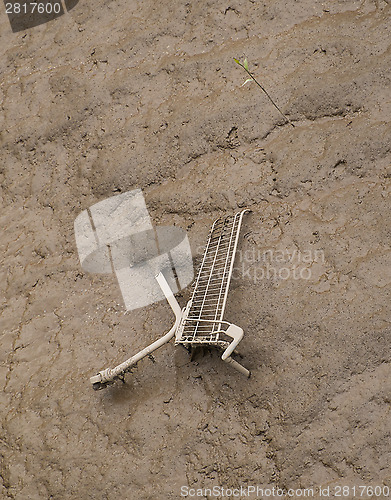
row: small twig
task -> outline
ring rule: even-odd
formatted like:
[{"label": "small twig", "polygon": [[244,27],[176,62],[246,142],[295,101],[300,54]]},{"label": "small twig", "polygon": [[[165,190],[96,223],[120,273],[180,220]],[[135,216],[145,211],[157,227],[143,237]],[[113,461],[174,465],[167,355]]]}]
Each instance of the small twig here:
[{"label": "small twig", "polygon": [[[248,67],[248,63],[246,58],[243,63],[243,65],[238,59],[234,58],[234,61],[245,70],[248,75],[250,76],[251,80],[255,82],[261,89],[269,99],[273,105],[279,112],[289,124],[293,127],[295,127],[295,126],[291,121],[281,110],[278,106],[273,100],[269,94],[261,84],[260,84],[249,70]],[[246,80],[246,82],[244,83],[246,83],[250,80]]]}]

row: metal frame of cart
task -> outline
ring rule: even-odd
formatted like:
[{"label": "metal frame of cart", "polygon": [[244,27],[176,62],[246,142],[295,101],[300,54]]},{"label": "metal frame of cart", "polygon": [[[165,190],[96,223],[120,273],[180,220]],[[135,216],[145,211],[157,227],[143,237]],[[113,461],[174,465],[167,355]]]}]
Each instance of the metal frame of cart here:
[{"label": "metal frame of cart", "polygon": [[162,337],[138,353],[114,368],[109,368],[101,371],[90,379],[94,389],[100,389],[120,378],[142,359],[175,337],[175,344],[184,346],[188,348],[203,345],[211,346],[223,350],[222,359],[243,374],[249,377],[251,372],[235,360],[231,356],[243,337],[243,331],[240,327],[228,322],[223,319],[239,239],[240,231],[244,214],[250,210],[246,209],[233,215],[218,219],[214,222],[210,231],[200,267],[193,285],[192,295],[185,308],[181,309],[163,274],[159,273],[156,278],[175,315],[175,322],[171,329]]}]

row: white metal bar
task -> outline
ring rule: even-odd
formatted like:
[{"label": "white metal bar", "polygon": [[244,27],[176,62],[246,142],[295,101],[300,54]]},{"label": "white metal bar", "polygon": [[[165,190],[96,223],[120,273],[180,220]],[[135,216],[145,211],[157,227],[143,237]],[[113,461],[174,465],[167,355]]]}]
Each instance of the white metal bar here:
[{"label": "white metal bar", "polygon": [[[229,258],[231,258],[231,263],[233,263],[234,258],[235,254],[235,250],[230,257],[230,253],[230,252],[227,253],[224,270],[224,275],[226,271],[226,270],[229,260]],[[232,239],[233,236],[235,231],[236,221],[236,214],[234,220],[232,227],[229,244],[229,247],[231,247]],[[222,320],[223,315],[227,296],[227,293],[225,293],[223,303],[221,307],[222,309],[220,313],[220,318],[218,319]],[[221,286],[220,293],[218,299],[218,304],[219,304],[223,288]],[[215,319],[217,319],[218,310],[216,309]],[[229,277],[228,275],[227,282],[228,284]],[[237,232],[236,237],[239,233]]]},{"label": "white metal bar", "polygon": [[239,223],[238,221],[236,236],[233,251],[233,258],[232,258],[230,267],[229,272],[229,276],[228,281],[226,287],[224,299],[224,306],[226,302],[229,289],[230,280],[231,280],[235,256],[238,243],[242,221],[244,214],[250,210],[246,209],[241,212],[239,218]]},{"label": "white metal bar", "polygon": [[[217,255],[217,254],[219,246],[218,247],[218,243],[217,245],[215,255],[214,254],[215,260]],[[205,302],[205,299],[207,291],[209,285],[209,281],[208,283],[205,291],[205,295],[204,300]],[[221,234],[218,240],[220,243],[221,239]],[[201,306],[201,310],[202,312],[203,303]],[[211,275],[210,273],[209,280],[211,279]],[[222,231],[224,228],[224,224],[222,227]],[[214,263],[214,262],[213,262],[212,267],[213,269]],[[195,288],[194,292],[195,292],[197,288]],[[205,256],[207,253],[208,252],[205,252]],[[201,313],[200,311],[200,315],[201,317]]]},{"label": "white metal bar", "polygon": [[194,287],[193,295],[192,298],[194,297],[197,287],[199,278],[204,265],[205,261],[208,251],[211,241],[211,237],[216,225],[221,219],[217,219],[213,224],[211,229],[209,235],[205,250],[204,251],[203,259],[201,264],[199,273],[198,273]]},{"label": "white metal bar", "polygon": [[224,360],[224,361],[229,364],[238,371],[243,374],[248,378],[250,378],[251,374],[251,372],[236,361],[231,357],[229,357]]},{"label": "white metal bar", "polygon": [[107,368],[89,379],[95,389],[101,389],[108,383],[112,382],[117,377],[123,374],[127,371],[139,361],[172,339],[178,327],[181,319],[182,312],[169,286],[161,272],[156,278],[176,316],[175,322],[171,329],[162,337],[148,346],[132,357],[113,368]]},{"label": "white metal bar", "polygon": [[181,317],[182,313],[182,311],[172,291],[163,274],[160,272],[155,278],[157,281],[171,307],[176,317],[176,318]]}]

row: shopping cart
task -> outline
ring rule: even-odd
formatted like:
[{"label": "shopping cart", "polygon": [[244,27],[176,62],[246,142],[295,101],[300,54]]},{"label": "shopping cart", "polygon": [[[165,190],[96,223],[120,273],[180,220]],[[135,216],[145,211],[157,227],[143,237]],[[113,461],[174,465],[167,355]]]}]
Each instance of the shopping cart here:
[{"label": "shopping cart", "polygon": [[102,389],[117,379],[123,379],[124,374],[129,371],[142,359],[169,341],[175,336],[175,345],[182,345],[189,349],[199,346],[209,346],[222,350],[222,359],[240,372],[249,377],[251,373],[231,356],[243,337],[243,329],[223,319],[239,238],[243,216],[250,211],[246,209],[232,216],[217,219],[213,224],[210,231],[200,267],[193,285],[192,295],[185,308],[181,309],[174,295],[163,274],[159,273],[156,278],[175,315],[175,322],[171,329],[162,337],[135,355],[116,367],[106,369],[93,376],[90,380],[95,390]]}]

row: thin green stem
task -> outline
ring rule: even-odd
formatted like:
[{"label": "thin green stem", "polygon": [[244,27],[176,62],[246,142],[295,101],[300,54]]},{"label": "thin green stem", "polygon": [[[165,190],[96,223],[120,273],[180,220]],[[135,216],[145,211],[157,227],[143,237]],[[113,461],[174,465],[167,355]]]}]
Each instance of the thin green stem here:
[{"label": "thin green stem", "polygon": [[295,127],[295,126],[291,121],[281,110],[266,90],[256,79],[250,71],[245,67],[246,66],[236,59],[233,60],[237,63],[237,64],[243,68],[250,77],[261,89],[269,99],[273,105],[279,112],[289,124],[293,127]]}]

